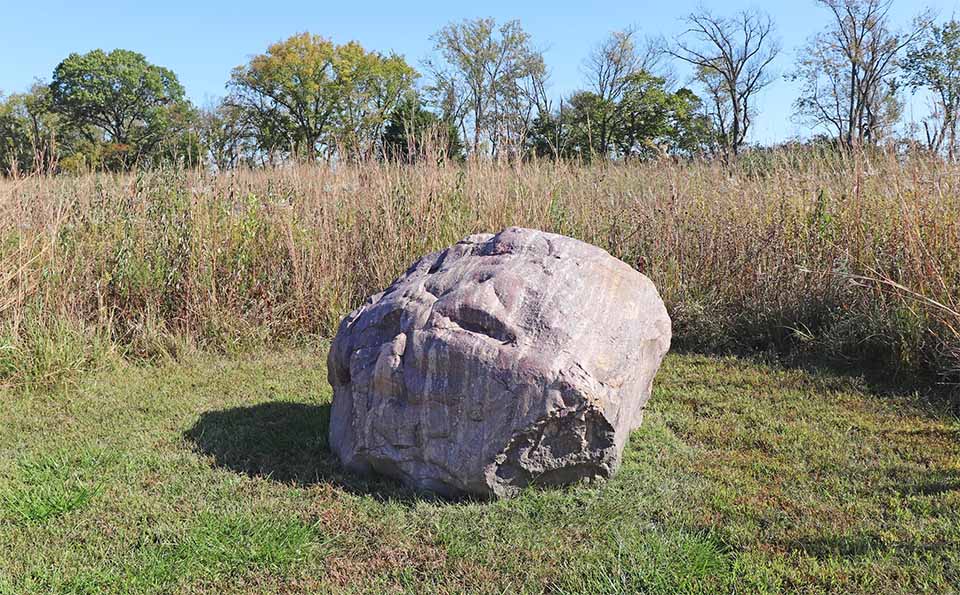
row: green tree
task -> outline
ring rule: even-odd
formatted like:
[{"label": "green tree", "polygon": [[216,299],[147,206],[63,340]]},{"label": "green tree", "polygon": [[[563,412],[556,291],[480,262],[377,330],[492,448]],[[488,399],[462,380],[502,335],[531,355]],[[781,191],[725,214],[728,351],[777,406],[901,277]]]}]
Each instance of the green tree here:
[{"label": "green tree", "polygon": [[28,172],[33,170],[33,156],[25,122],[19,109],[20,105],[15,96],[7,98],[0,97],[0,171],[14,175],[24,171]]},{"label": "green tree", "polygon": [[720,139],[711,117],[704,109],[703,101],[692,91],[686,88],[682,88],[673,93],[674,101],[674,108],[671,116],[674,121],[674,133],[671,139],[670,154],[690,157],[705,154],[715,154],[719,148]]},{"label": "green tree", "polygon": [[57,171],[61,165],[84,160],[82,156],[77,157],[83,147],[81,132],[77,127],[72,126],[60,115],[52,111],[49,88],[46,84],[36,83],[25,93],[15,94],[0,100],[0,172],[17,173]]},{"label": "green tree", "polygon": [[943,25],[933,25],[924,31],[918,45],[908,51],[904,66],[909,78],[909,84],[914,89],[927,89],[933,95],[933,109],[930,117],[923,122],[928,148],[934,151],[945,150],[950,160],[956,159],[958,119],[960,115],[960,22],[951,20]]},{"label": "green tree", "polygon": [[375,52],[367,52],[355,41],[338,48],[338,71],[343,95],[341,99],[335,134],[338,140],[350,154],[368,157],[381,148],[377,143],[389,118],[407,92],[411,90],[417,74],[401,57],[395,55],[383,56]]},{"label": "green tree", "polygon": [[569,135],[565,125],[564,112],[565,103],[561,101],[558,112],[548,112],[538,115],[534,121],[527,139],[527,150],[530,155],[541,158],[548,157],[556,159],[567,154],[566,143]]},{"label": "green tree", "polygon": [[456,126],[448,120],[427,109],[419,95],[410,90],[404,97],[391,114],[383,133],[382,143],[385,158],[410,162],[427,157],[442,159],[461,159],[463,152],[463,146]]},{"label": "green tree", "polygon": [[700,99],[687,88],[672,92],[667,87],[666,80],[640,70],[624,78],[617,102],[612,104],[593,91],[578,91],[561,105],[561,109],[539,125],[530,143],[531,151],[538,155],[556,155],[588,161],[599,158],[650,158],[660,156],[691,156],[710,150],[717,138],[709,116],[704,113]]},{"label": "green tree", "polygon": [[174,165],[178,167],[195,167],[201,165],[204,161],[204,154],[201,142],[201,124],[199,111],[186,101],[169,106],[165,119],[165,128],[156,146],[150,155],[150,160],[153,165],[164,163]]},{"label": "green tree", "polygon": [[252,131],[241,110],[225,101],[221,101],[214,105],[201,110],[198,117],[199,140],[204,157],[208,164],[219,171],[232,169],[245,162],[252,163],[255,153],[256,142]]},{"label": "green tree", "polygon": [[634,157],[647,158],[663,155],[696,154],[708,145],[711,137],[709,120],[700,111],[701,101],[690,89],[681,89],[676,92],[667,91],[665,79],[643,72],[639,72],[628,77],[621,100],[615,109],[618,126],[613,132],[613,139],[619,155],[626,158]]},{"label": "green tree", "polygon": [[[55,68],[50,86],[52,107],[73,125],[85,131],[90,142],[105,141],[111,145],[106,150],[120,166],[128,166],[138,159],[148,157],[164,138],[172,121],[185,102],[183,89],[174,73],[168,69],[149,63],[142,54],[119,48],[108,53],[98,49],[85,54],[71,54]],[[102,138],[95,138],[90,130],[100,130]]]},{"label": "green tree", "polygon": [[439,54],[439,60],[426,63],[434,79],[430,90],[445,112],[453,114],[457,125],[466,137],[471,137],[471,152],[479,156],[483,142],[488,143],[488,154],[495,156],[502,147],[516,151],[522,147],[531,128],[536,114],[544,111],[543,90],[545,86],[546,70],[541,53],[533,49],[530,36],[516,20],[499,25],[491,18],[450,23],[433,36],[434,46]]},{"label": "green tree", "polygon": [[411,88],[417,74],[400,56],[368,52],[354,41],[339,46],[320,36],[302,33],[270,46],[265,54],[253,57],[248,64],[235,68],[231,77],[229,102],[246,113],[247,120],[257,129],[261,150],[272,153],[282,149],[304,158],[333,155],[340,147],[352,154],[371,154],[388,117],[406,90]]},{"label": "green tree", "polygon": [[565,132],[562,139],[559,143],[562,147],[561,155],[575,157],[588,161],[598,157],[607,159],[608,155],[601,153],[605,131],[604,126],[605,116],[609,113],[608,102],[596,93],[589,91],[580,91],[573,94],[566,102],[566,109],[562,109],[558,117]]},{"label": "green tree", "polygon": [[616,108],[630,87],[632,79],[640,73],[652,73],[659,69],[663,51],[656,39],[647,39],[642,46],[637,44],[636,30],[630,28],[613,32],[613,33],[593,49],[584,61],[583,67],[590,90],[598,98],[592,120],[596,122],[596,133],[593,140],[597,154],[606,157],[611,155],[613,148],[615,131],[622,123],[618,118],[624,113]]}]

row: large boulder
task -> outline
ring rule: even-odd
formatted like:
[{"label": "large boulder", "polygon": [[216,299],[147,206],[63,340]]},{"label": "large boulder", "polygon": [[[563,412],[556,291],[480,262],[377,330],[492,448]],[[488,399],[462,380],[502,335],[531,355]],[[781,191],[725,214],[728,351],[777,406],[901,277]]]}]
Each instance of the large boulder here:
[{"label": "large boulder", "polygon": [[390,475],[417,489],[433,491],[448,496],[509,497],[528,484],[553,485],[611,476],[618,468],[629,433],[640,425],[655,374],[671,342],[671,321],[652,281],[600,248],[567,237],[529,229],[510,228],[500,233],[473,235],[444,250],[423,257],[381,293],[343,319],[329,353],[328,372],[334,394],[330,424],[330,446],[349,470]]}]

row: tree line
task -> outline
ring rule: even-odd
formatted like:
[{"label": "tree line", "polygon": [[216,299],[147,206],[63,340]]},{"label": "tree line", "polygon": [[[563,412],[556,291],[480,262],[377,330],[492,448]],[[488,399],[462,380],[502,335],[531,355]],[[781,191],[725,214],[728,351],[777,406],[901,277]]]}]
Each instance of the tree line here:
[{"label": "tree line", "polygon": [[[432,35],[433,51],[417,71],[400,55],[367,50],[354,41],[339,45],[319,35],[301,33],[274,44],[231,72],[225,97],[212,106],[198,108],[190,103],[175,73],[125,48],[69,55],[54,69],[49,83],[36,83],[29,91],[0,98],[0,168],[9,173],[129,169],[170,163],[219,169],[276,164],[291,160],[466,158],[522,159],[532,156],[581,160],[711,156],[733,161],[744,148],[757,110],[757,94],[776,78],[770,66],[781,51],[773,19],[757,9],[722,16],[702,8],[684,18],[686,29],[674,42],[640,36],[633,28],[614,32],[583,59],[584,87],[556,100],[550,92],[549,73],[542,53],[518,21],[499,22],[486,18],[450,23]],[[930,99],[930,114],[901,136],[952,159],[957,155],[957,130],[960,107],[960,22],[937,23],[929,10],[918,14],[908,27],[898,29],[888,17],[893,0],[812,0],[830,15],[830,22],[798,51],[795,67],[784,76],[799,85],[794,114],[832,145],[852,150],[895,140],[906,93],[924,92]],[[676,60],[692,66],[693,76],[682,86],[672,68]]]}]

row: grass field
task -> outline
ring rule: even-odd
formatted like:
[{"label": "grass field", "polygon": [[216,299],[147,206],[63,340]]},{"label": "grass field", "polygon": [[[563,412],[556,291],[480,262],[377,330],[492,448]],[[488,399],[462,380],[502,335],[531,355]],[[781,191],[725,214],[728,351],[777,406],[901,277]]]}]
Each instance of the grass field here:
[{"label": "grass field", "polygon": [[[702,161],[579,165],[547,162],[304,165],[222,173],[169,170],[0,180],[0,593],[205,592],[729,592],[950,593],[960,580],[960,167],[928,156],[783,151],[751,154],[732,167]],[[607,484],[527,493],[508,502],[444,502],[420,497],[391,483],[345,476],[325,446],[329,404],[324,347],[343,315],[387,284],[417,258],[469,234],[520,225],[566,234],[602,247],[653,279],[672,316],[675,347],[704,354],[750,354],[751,360],[674,353],[665,362],[645,425],[632,436],[621,474]],[[799,370],[817,365],[854,373]]]},{"label": "grass field", "polygon": [[952,592],[960,582],[960,420],[916,397],[872,390],[863,379],[771,367],[736,359],[672,354],[663,365],[644,426],[632,436],[620,475],[603,485],[525,493],[517,499],[500,502],[445,502],[422,498],[388,482],[352,478],[341,473],[325,445],[330,391],[325,379],[323,347],[231,356],[195,355],[173,362],[137,366],[121,361],[56,388],[0,389],[0,594],[45,593],[413,592],[790,592],[885,593]]}]

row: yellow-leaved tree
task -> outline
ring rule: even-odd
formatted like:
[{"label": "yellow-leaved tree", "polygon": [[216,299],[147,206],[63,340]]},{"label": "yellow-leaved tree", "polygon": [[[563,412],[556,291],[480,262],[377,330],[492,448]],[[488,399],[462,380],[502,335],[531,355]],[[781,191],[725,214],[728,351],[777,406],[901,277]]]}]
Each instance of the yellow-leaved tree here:
[{"label": "yellow-leaved tree", "polygon": [[305,159],[366,156],[378,151],[383,128],[389,115],[418,75],[401,56],[366,50],[356,42],[338,45],[323,37],[302,32],[270,46],[264,54],[254,56],[248,63],[234,69],[228,85],[231,91],[228,102],[241,110],[254,132],[258,149],[272,157],[292,156]]}]

